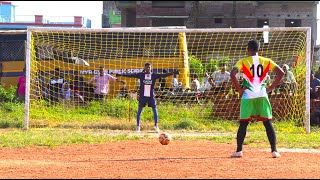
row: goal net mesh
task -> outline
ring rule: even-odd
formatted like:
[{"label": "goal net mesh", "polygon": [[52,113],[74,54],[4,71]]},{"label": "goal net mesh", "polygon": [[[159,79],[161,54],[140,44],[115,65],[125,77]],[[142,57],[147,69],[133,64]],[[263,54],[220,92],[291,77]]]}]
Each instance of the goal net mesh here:
[{"label": "goal net mesh", "polygon": [[[162,121],[177,121],[190,118],[212,120],[216,119],[227,120],[237,120],[239,116],[241,98],[231,83],[230,76],[223,78],[223,74],[219,76],[217,72],[221,72],[222,67],[226,67],[226,72],[230,72],[237,61],[242,58],[247,56],[247,44],[249,40],[255,38],[261,42],[261,50],[259,55],[272,59],[281,67],[285,64],[289,65],[289,70],[294,74],[296,85],[285,83],[283,87],[268,95],[273,109],[273,117],[275,121],[294,121],[301,125],[304,125],[306,105],[307,32],[295,28],[269,29],[270,31],[259,29],[253,31],[205,29],[133,28],[101,29],[70,29],[30,28],[28,46],[30,71],[29,106],[28,122],[30,127],[91,127],[95,126],[116,129],[123,125],[120,121],[131,122],[134,127],[138,107],[139,83],[136,78],[116,77],[126,84],[115,81],[109,81],[109,91],[104,100],[98,99],[95,92],[96,82],[90,80],[99,73],[100,66],[104,68],[104,72],[114,77],[116,73],[142,73],[145,63],[151,63],[153,73],[170,73],[175,70],[179,70],[176,83],[172,84],[174,76],[169,76],[163,79],[158,79],[155,85],[155,91],[159,114],[160,127]],[[145,107],[141,119],[145,126],[152,126],[153,116],[151,108]],[[270,84],[275,78],[275,74],[270,71]],[[195,78],[199,81],[200,87],[193,82]],[[237,76],[241,84],[241,72]],[[267,32],[268,39],[263,35]]]}]

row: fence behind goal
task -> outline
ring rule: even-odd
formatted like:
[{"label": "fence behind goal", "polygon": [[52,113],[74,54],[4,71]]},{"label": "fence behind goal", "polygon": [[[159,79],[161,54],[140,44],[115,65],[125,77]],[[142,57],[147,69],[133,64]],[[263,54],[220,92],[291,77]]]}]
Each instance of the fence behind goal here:
[{"label": "fence behind goal", "polygon": [[[233,87],[231,80],[215,89],[213,84],[202,84],[205,79],[206,72],[210,75],[219,70],[222,64],[226,65],[227,70],[229,73],[237,61],[247,55],[247,44],[250,39],[258,39],[261,43],[261,51],[258,55],[273,59],[281,68],[283,64],[288,64],[295,77],[297,84],[294,88],[287,88],[273,92],[269,96],[273,109],[273,116],[275,121],[293,121],[309,130],[310,114],[309,96],[310,59],[311,43],[310,28],[249,28],[215,29],[161,28],[117,28],[95,29],[47,28],[28,28],[27,61],[27,86],[25,122],[25,127],[90,127],[95,124],[102,127],[109,127],[104,124],[106,118],[123,118],[135,121],[135,114],[137,110],[137,79],[133,78],[117,77],[125,82],[125,86],[117,82],[109,82],[109,93],[105,102],[94,99],[94,84],[89,83],[91,78],[99,72],[99,67],[103,66],[106,73],[115,76],[115,73],[134,73],[142,71],[145,63],[150,62],[154,73],[171,72],[179,68],[178,80],[181,86],[177,87],[171,87],[172,76],[167,77],[165,83],[156,82],[156,96],[161,122],[161,112],[174,113],[182,107],[192,113],[185,115],[180,119],[191,117],[196,118],[231,120],[237,120],[239,116],[239,110],[240,98],[238,93]],[[57,90],[53,83],[55,73],[64,78],[66,88],[70,88],[72,92],[70,99],[62,99],[62,83]],[[192,82],[196,76],[203,86],[198,90],[193,89]],[[274,79],[276,74],[270,73],[270,84]],[[153,121],[153,116],[142,116],[148,120]],[[84,114],[81,118],[74,118],[74,114]],[[115,104],[125,103],[121,107],[115,108]],[[80,64],[83,60],[90,65]],[[238,77],[241,83],[241,72]],[[145,109],[146,113],[153,113]]]}]

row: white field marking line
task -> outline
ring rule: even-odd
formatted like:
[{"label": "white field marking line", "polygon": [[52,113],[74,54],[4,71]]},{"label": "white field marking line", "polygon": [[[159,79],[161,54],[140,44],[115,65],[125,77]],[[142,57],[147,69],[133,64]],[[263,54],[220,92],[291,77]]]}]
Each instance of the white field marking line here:
[{"label": "white field marking line", "polygon": [[[277,148],[279,153],[283,152],[287,152],[302,153],[320,153],[320,150],[318,149],[307,149],[291,148]],[[266,152],[270,152],[270,149],[262,149],[264,150],[260,150]]]},{"label": "white field marking line", "polygon": [[161,131],[161,128],[159,133],[158,133],[151,130],[145,130],[145,132],[144,133],[142,129],[141,132],[137,133],[134,131],[129,131],[113,132],[109,132],[106,134],[111,135],[126,135],[124,134],[131,136],[158,136],[160,133],[165,132],[166,132],[172,135],[173,136],[185,136],[192,137],[192,136],[196,137],[200,137],[221,136],[226,136],[234,134],[232,133],[202,133],[196,132],[198,133],[193,132],[187,133],[172,133],[169,131]]}]

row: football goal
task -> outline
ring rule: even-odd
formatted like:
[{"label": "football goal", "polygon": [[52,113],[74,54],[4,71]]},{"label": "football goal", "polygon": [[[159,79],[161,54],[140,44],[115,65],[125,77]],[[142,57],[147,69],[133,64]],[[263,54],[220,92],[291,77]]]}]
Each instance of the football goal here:
[{"label": "football goal", "polygon": [[[106,123],[108,118],[113,119],[125,119],[135,121],[139,95],[139,84],[138,79],[119,76],[116,77],[125,83],[110,81],[108,85],[108,93],[103,100],[97,99],[95,82],[92,78],[100,75],[99,68],[103,68],[104,72],[114,77],[120,73],[138,73],[143,71],[145,63],[151,63],[153,73],[169,73],[179,69],[180,74],[157,80],[154,85],[155,95],[157,101],[160,121],[170,121],[174,123],[180,119],[202,119],[237,120],[239,116],[239,106],[241,98],[231,83],[230,76],[226,76],[224,70],[228,73],[239,59],[247,56],[247,44],[250,39],[258,39],[262,45],[259,55],[272,59],[281,67],[286,63],[296,79],[296,85],[286,84],[269,95],[275,121],[295,121],[297,125],[305,126],[307,132],[310,133],[310,92],[311,28],[307,27],[232,28],[214,29],[189,29],[185,27],[153,27],[86,29],[78,28],[47,28],[29,27],[27,31],[26,67],[27,79],[25,107],[25,129],[32,127],[82,127],[90,128],[94,127],[109,128],[120,122],[116,120],[114,124]],[[151,123],[153,119],[151,108],[145,108],[141,119]],[[272,83],[275,77],[274,72],[269,72],[270,78],[267,83]],[[174,117],[169,120],[163,119],[161,114]],[[242,72],[236,75],[242,83]]]}]

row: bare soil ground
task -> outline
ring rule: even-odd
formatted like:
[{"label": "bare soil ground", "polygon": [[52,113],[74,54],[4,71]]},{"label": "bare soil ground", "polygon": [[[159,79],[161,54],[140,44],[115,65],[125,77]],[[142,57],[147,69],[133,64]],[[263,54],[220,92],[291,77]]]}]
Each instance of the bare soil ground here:
[{"label": "bare soil ground", "polygon": [[192,178],[237,178],[242,179],[249,178],[294,179],[292,178],[317,179],[320,177],[320,150],[309,150],[279,149],[282,156],[281,158],[272,158],[269,149],[250,148],[250,145],[244,146],[244,157],[236,159],[228,158],[235,148],[235,144],[216,143],[206,140],[174,140],[168,145],[161,145],[156,138],[148,138],[137,141],[115,142],[104,144],[92,144],[70,145],[54,147],[0,148],[0,178],[30,178],[34,179],[55,178],[73,179],[76,178],[103,178],[126,179],[148,179],[171,178],[187,179]]}]

